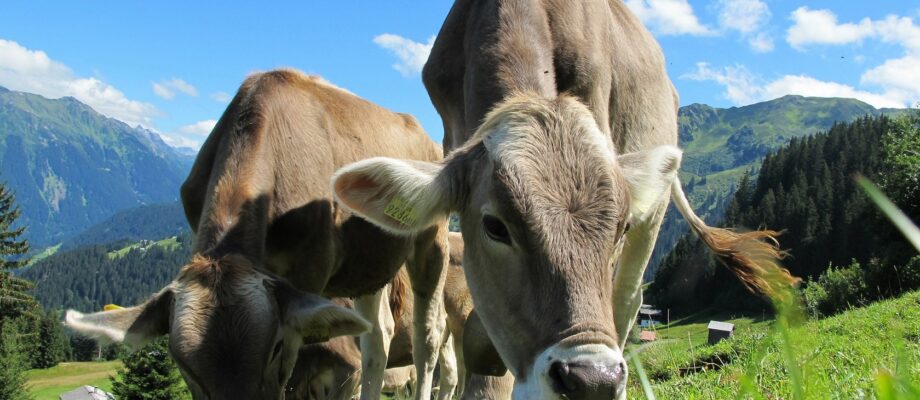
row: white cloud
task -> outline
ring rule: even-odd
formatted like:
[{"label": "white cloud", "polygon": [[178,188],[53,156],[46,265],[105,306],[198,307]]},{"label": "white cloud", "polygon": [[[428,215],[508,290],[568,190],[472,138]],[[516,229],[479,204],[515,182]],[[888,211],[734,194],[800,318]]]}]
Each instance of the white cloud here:
[{"label": "white cloud", "polygon": [[701,24],[687,0],[625,0],[626,4],[641,21],[652,30],[663,35],[680,35],[684,34],[695,35],[711,35],[716,34],[713,30]]},{"label": "white cloud", "polygon": [[892,94],[880,94],[859,90],[847,85],[834,82],[821,81],[814,78],[802,75],[787,75],[770,83],[763,87],[763,93],[761,97],[765,100],[779,97],[789,94],[817,97],[831,97],[854,98],[880,108],[886,107],[901,108],[906,106],[904,99]]},{"label": "white cloud", "polygon": [[227,103],[233,98],[228,93],[224,92],[215,92],[217,93],[212,93],[210,97],[215,101],[221,103]]},{"label": "white cloud", "polygon": [[920,100],[920,60],[920,54],[913,54],[900,58],[887,60],[882,64],[867,71],[861,76],[860,83],[866,85],[876,85],[903,98],[907,101],[912,102]]},{"label": "white cloud", "polygon": [[392,66],[406,77],[420,73],[426,62],[433,46],[435,37],[433,36],[425,43],[416,42],[410,39],[394,34],[385,33],[374,37],[373,41],[377,45],[392,52],[400,61]]},{"label": "white cloud", "polygon": [[155,94],[160,97],[167,100],[171,100],[175,97],[175,93],[171,90],[165,85],[160,83],[152,83],[152,88]]},{"label": "white cloud", "polygon": [[713,70],[708,63],[700,62],[697,65],[697,71],[695,72],[682,75],[681,78],[699,81],[713,81],[725,88],[724,96],[735,105],[745,105],[760,101],[760,90],[757,85],[757,79],[746,67],[739,65],[725,67],[721,70]]},{"label": "white cloud", "polygon": [[787,41],[795,48],[803,50],[810,45],[841,45],[873,39],[886,43],[898,45],[904,49],[903,57],[889,59],[863,73],[860,79],[861,84],[881,88],[887,98],[896,99],[902,103],[911,103],[920,99],[920,82],[917,78],[920,74],[920,26],[915,25],[912,18],[890,15],[881,20],[862,19],[859,23],[838,23],[836,14],[828,10],[811,10],[806,7],[802,7],[793,12],[792,18],[797,23],[788,30]]},{"label": "white cloud", "polygon": [[786,40],[794,49],[803,50],[807,45],[822,44],[830,44],[837,45],[858,42],[874,34],[873,24],[870,19],[865,18],[858,23],[838,23],[836,15],[828,9],[812,10],[805,6],[795,10],[791,15],[794,25],[787,30]]},{"label": "white cloud", "polygon": [[719,0],[718,5],[720,9],[719,16],[719,22],[721,27],[747,34],[753,33],[763,27],[770,18],[771,13],[766,3],[759,0]]},{"label": "white cloud", "polygon": [[156,107],[148,103],[128,99],[122,92],[105,82],[93,77],[87,78],[78,77],[65,65],[52,59],[43,51],[25,48],[16,42],[0,39],[0,85],[13,90],[35,93],[51,98],[71,96],[90,106],[102,114],[121,120],[133,126],[137,125],[152,126],[152,118],[160,114]]},{"label": "white cloud", "polygon": [[760,0],[718,0],[715,6],[718,12],[719,27],[722,32],[734,31],[739,33],[742,39],[745,39],[753,51],[759,53],[771,52],[774,48],[774,43],[772,35],[765,31],[772,14],[767,4]]},{"label": "white cloud", "polygon": [[749,44],[754,51],[761,53],[766,53],[772,51],[774,48],[774,44],[773,39],[767,32],[761,32],[756,35],[749,38],[748,41]]},{"label": "white cloud", "polygon": [[176,148],[183,147],[189,148],[196,149],[200,148],[201,142],[186,138],[181,136],[175,135],[168,135],[160,134],[164,141],[171,146]]},{"label": "white cloud", "polygon": [[205,136],[209,135],[215,126],[217,121],[213,119],[204,120],[191,124],[180,127],[178,130],[181,133],[193,135],[198,136]]},{"label": "white cloud", "polygon": [[834,82],[823,81],[804,75],[788,75],[764,84],[761,79],[750,72],[746,67],[739,65],[725,67],[721,69],[712,69],[708,63],[699,62],[695,72],[684,75],[680,78],[701,81],[713,81],[724,87],[725,91],[723,95],[735,105],[746,105],[756,102],[769,100],[788,95],[798,95],[816,97],[832,97],[855,98],[877,107],[906,107],[908,100],[895,93],[890,92],[876,93],[856,89],[850,86]]},{"label": "white cloud", "polygon": [[168,80],[162,80],[159,82],[152,82],[152,89],[156,95],[166,100],[170,100],[174,98],[177,92],[183,93],[189,96],[197,97],[198,93],[196,88],[182,79],[177,78],[173,78]]}]

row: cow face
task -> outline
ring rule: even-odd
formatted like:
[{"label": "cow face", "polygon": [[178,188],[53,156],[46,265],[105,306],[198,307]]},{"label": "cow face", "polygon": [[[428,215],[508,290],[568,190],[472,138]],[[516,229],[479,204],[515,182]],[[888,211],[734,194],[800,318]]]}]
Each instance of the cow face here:
[{"label": "cow face", "polygon": [[570,97],[546,100],[531,96],[517,96],[497,107],[487,118],[472,140],[440,165],[377,158],[343,167],[333,178],[334,193],[342,204],[389,231],[406,234],[423,229],[451,210],[460,213],[464,243],[464,269],[476,309],[495,347],[515,378],[515,398],[613,398],[624,391],[626,366],[617,344],[611,300],[613,272],[623,246],[624,231],[669,192],[680,160],[680,151],[668,145],[650,151],[616,156],[609,138],[601,133],[588,109]]},{"label": "cow face", "polygon": [[302,344],[324,341],[336,336],[361,334],[371,326],[353,311],[334,304],[320,297],[298,291],[283,281],[260,272],[244,257],[232,255],[215,261],[197,255],[191,263],[183,268],[177,279],[145,303],[134,307],[85,315],[72,310],[67,312],[65,323],[78,332],[98,338],[124,342],[130,346],[136,347],[158,336],[169,334],[169,349],[195,399],[218,399],[251,398],[279,399],[283,397],[283,390],[296,360],[298,350]]}]

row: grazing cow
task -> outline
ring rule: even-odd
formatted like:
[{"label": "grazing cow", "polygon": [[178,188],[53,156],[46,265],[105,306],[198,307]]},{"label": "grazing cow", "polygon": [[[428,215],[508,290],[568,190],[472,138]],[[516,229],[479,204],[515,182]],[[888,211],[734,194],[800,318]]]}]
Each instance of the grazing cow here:
[{"label": "grazing cow", "polygon": [[[328,180],[339,166],[377,155],[433,162],[441,159],[441,152],[410,115],[393,113],[315,77],[285,69],[252,75],[245,81],[204,144],[181,191],[186,216],[196,235],[193,262],[184,268],[175,281],[143,305],[123,310],[84,316],[71,312],[66,320],[77,330],[135,344],[168,332],[171,352],[195,398],[280,398],[301,344],[326,340],[335,336],[359,334],[371,327],[371,332],[362,336],[363,398],[379,398],[391,328],[382,324],[384,307],[380,289],[406,264],[415,293],[414,358],[420,374],[418,395],[427,396],[443,328],[440,305],[447,262],[446,220],[429,225],[411,238],[390,234],[335,205]],[[357,297],[356,310],[371,322],[371,326],[352,311],[318,297]]]},{"label": "grazing cow", "polygon": [[[288,384],[286,399],[309,399],[313,400],[328,399],[350,399],[356,394],[361,382],[361,353],[358,342],[353,337],[339,337],[323,343],[310,344],[301,348],[297,361]],[[410,376],[406,369],[412,368],[411,379],[415,380],[412,362],[412,344],[413,330],[412,317],[414,306],[405,269],[401,269],[394,279],[383,290],[382,295],[388,299],[388,312],[384,317],[386,326],[391,326],[393,332],[388,349],[387,369],[383,378],[383,392],[394,390],[404,386]],[[354,303],[347,299],[332,299],[336,303],[352,309]]]},{"label": "grazing cow", "polygon": [[473,372],[467,368],[467,363],[492,367],[498,357],[494,353],[494,348],[485,333],[481,331],[481,323],[468,323],[471,318],[476,318],[473,313],[473,302],[467,286],[463,266],[464,243],[461,234],[452,232],[449,235],[450,258],[448,275],[444,293],[444,303],[447,314],[447,328],[455,345],[455,355],[458,380],[457,390],[462,400],[475,400],[479,399],[502,400],[510,399],[514,378],[505,369],[486,375]]},{"label": "grazing cow", "polygon": [[[465,246],[465,272],[478,316],[505,365],[515,377],[515,399],[607,399],[623,395],[627,369],[621,352],[641,301],[641,280],[670,197],[702,240],[748,285],[769,293],[777,285],[794,281],[776,262],[781,253],[775,246],[774,232],[737,233],[704,225],[689,206],[677,177],[682,153],[677,148],[677,95],[667,75],[660,46],[620,0],[457,0],[448,14],[423,71],[423,81],[444,124],[445,163],[411,164],[390,158],[364,160],[339,170],[334,181],[336,198],[347,207],[393,233],[413,234],[452,211],[459,213]],[[393,208],[414,217],[410,220],[391,217]]]},{"label": "grazing cow", "polygon": [[[462,392],[461,399],[510,399],[513,378],[510,374],[500,377],[464,373],[464,350],[461,345],[464,339],[466,321],[474,309],[465,281],[462,265],[463,244],[462,237],[457,233],[449,233],[450,265],[444,291],[444,303],[447,315],[447,327],[450,334],[442,346],[439,361],[440,370],[439,399],[450,399],[455,388]],[[289,383],[288,398],[297,399],[350,399],[355,390],[360,372],[360,358],[357,344],[348,338],[337,338],[324,343],[312,344],[303,348]],[[392,315],[396,316],[394,338],[391,342],[386,380],[399,380],[401,365],[408,365],[412,342],[405,339],[411,335],[410,327],[402,321],[411,315],[411,299],[400,301],[400,290],[389,290]],[[475,335],[474,339],[489,341],[487,337]],[[395,310],[395,305],[404,303],[400,311]],[[397,384],[390,387],[402,387]],[[456,342],[456,351],[453,347]]]},{"label": "grazing cow", "polygon": [[[337,399],[345,400],[352,399],[358,392],[361,380],[361,354],[358,341],[353,337],[338,337],[325,342],[306,345],[301,348],[297,361],[287,385],[286,399],[332,400]],[[387,322],[394,327],[392,339],[389,346],[387,366],[384,376],[383,392],[401,391],[411,379],[413,386],[415,379],[412,363],[412,323],[413,303],[407,285],[407,275],[403,268],[393,281],[385,287],[383,293],[389,300],[389,307],[392,320]],[[352,301],[345,299],[333,299],[333,302],[349,308],[353,307]]]}]

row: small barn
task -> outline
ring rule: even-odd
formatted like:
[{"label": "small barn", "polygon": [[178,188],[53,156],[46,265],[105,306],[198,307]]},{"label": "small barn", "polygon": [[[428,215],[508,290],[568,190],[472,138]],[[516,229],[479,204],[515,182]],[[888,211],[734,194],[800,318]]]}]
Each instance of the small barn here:
[{"label": "small barn", "polygon": [[71,391],[59,395],[59,400],[113,400],[116,398],[111,394],[106,392],[96,387],[85,385],[87,386],[82,386]]},{"label": "small barn", "polygon": [[[655,309],[653,305],[642,304],[637,315],[637,319],[641,326],[651,326],[655,324],[660,323],[661,310]],[[644,324],[642,323],[645,321],[649,321]]]},{"label": "small barn", "polygon": [[643,342],[651,342],[657,340],[657,336],[656,332],[652,331],[644,330],[640,332],[640,340]]},{"label": "small barn", "polygon": [[734,329],[734,325],[730,323],[724,322],[714,321],[710,321],[708,328],[708,341],[709,345],[717,343],[722,340],[730,337]]}]

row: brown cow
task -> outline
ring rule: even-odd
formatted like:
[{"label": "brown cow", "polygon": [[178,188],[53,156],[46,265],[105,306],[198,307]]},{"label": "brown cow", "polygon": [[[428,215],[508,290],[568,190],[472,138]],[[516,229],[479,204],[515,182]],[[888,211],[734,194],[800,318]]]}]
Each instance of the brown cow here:
[{"label": "brown cow", "polygon": [[[444,149],[451,154],[444,163],[421,165],[383,158],[362,161],[339,170],[334,181],[338,201],[389,231],[412,234],[451,211],[459,213],[465,245],[465,271],[479,318],[505,364],[515,378],[515,399],[611,399],[625,394],[626,366],[621,352],[641,301],[641,280],[670,197],[697,235],[749,285],[770,293],[774,281],[786,284],[793,279],[775,263],[781,253],[773,245],[774,232],[755,232],[743,235],[705,225],[691,210],[677,177],[682,153],[677,148],[677,95],[667,75],[660,46],[620,0],[457,0],[445,20],[423,72],[424,83],[445,125]],[[392,218],[392,209],[414,216],[410,219]]]},{"label": "brown cow", "polygon": [[[463,243],[459,233],[449,233],[450,265],[444,291],[444,303],[447,315],[447,325],[450,335],[442,346],[439,360],[440,372],[438,399],[450,399],[455,388],[462,392],[461,399],[510,399],[513,377],[509,374],[499,377],[465,373],[463,365],[464,353],[463,344],[466,322],[473,310],[473,304],[465,280],[462,265]],[[354,393],[360,373],[360,358],[357,344],[351,339],[342,337],[323,343],[309,345],[303,348],[289,383],[288,398],[299,399],[350,399]],[[395,289],[389,291],[391,305],[406,304],[398,308],[392,305],[393,314],[398,316],[395,323],[394,339],[391,343],[386,379],[395,379],[400,375],[397,371],[403,365],[408,365],[407,357],[411,354],[411,342],[405,338],[411,337],[411,327],[403,321],[411,316],[411,299],[399,300],[406,290],[400,290],[399,279],[404,274],[400,273],[397,278]],[[476,336],[473,340],[482,340],[483,337]],[[347,304],[342,300],[335,299],[342,304]],[[456,351],[453,347],[456,342]]]},{"label": "brown cow", "polygon": [[66,320],[77,330],[135,344],[168,332],[171,353],[196,398],[280,398],[301,344],[361,333],[370,327],[352,311],[292,288],[327,297],[358,297],[355,308],[374,323],[370,334],[361,335],[365,398],[378,398],[392,329],[380,323],[380,311],[385,310],[379,290],[406,264],[416,293],[414,359],[420,373],[418,395],[426,398],[443,329],[440,305],[447,262],[446,219],[435,223],[410,238],[390,234],[336,206],[328,182],[337,167],[376,155],[428,161],[439,161],[441,152],[411,116],[390,112],[320,79],[286,69],[255,74],[247,78],[203,146],[181,192],[187,218],[196,235],[193,262],[184,268],[175,281],[145,304],[125,310],[84,316],[71,312]]}]

